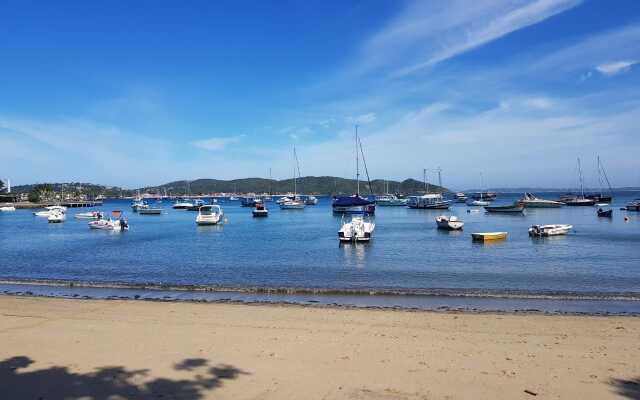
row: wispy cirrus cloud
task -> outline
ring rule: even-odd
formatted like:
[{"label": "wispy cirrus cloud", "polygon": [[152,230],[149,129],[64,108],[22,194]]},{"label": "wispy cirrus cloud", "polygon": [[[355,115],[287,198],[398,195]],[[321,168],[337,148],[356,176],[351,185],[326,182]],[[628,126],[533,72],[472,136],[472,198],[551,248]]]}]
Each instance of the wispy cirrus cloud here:
[{"label": "wispy cirrus cloud", "polygon": [[424,69],[495,40],[510,33],[534,24],[579,5],[582,0],[503,0],[491,2],[471,2],[463,0],[457,0],[446,2],[428,2],[417,0],[412,2],[394,19],[364,45],[357,69],[361,74],[378,69],[390,69],[391,76],[404,76]]},{"label": "wispy cirrus cloud", "polygon": [[214,137],[206,139],[199,140],[191,142],[191,145],[204,150],[211,151],[220,151],[225,149],[229,145],[238,143],[246,136],[243,134],[240,135],[224,137]]},{"label": "wispy cirrus cloud", "polygon": [[625,61],[618,61],[600,64],[596,68],[599,72],[606,76],[611,76],[616,75],[623,72],[629,71],[633,65],[638,64],[638,61],[623,60]]}]

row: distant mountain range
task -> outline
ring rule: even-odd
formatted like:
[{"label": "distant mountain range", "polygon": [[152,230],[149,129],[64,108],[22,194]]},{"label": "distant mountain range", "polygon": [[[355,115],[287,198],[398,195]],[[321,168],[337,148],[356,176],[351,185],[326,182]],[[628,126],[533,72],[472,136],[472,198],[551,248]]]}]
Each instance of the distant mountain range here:
[{"label": "distant mountain range", "polygon": [[[232,180],[200,179],[189,181],[184,180],[171,182],[157,186],[151,186],[134,189],[125,189],[113,186],[106,186],[88,183],[50,183],[53,191],[58,192],[63,190],[68,193],[87,194],[91,196],[103,195],[109,197],[130,196],[138,192],[162,195],[166,194],[176,196],[191,194],[228,193],[288,193],[293,191],[294,187],[293,179],[279,180],[274,180],[259,178],[245,178]],[[357,184],[355,180],[329,176],[317,177],[308,176],[297,179],[297,192],[307,194],[353,194],[357,189]],[[401,182],[397,181],[387,181],[378,179],[371,181],[371,193],[378,194],[389,192],[395,193],[414,194],[425,193],[425,183],[412,179],[407,179]],[[29,193],[40,184],[13,186],[12,191],[16,193]],[[435,193],[445,192],[449,189],[428,183],[430,192]],[[360,193],[366,195],[370,193],[368,181],[360,181]]]}]

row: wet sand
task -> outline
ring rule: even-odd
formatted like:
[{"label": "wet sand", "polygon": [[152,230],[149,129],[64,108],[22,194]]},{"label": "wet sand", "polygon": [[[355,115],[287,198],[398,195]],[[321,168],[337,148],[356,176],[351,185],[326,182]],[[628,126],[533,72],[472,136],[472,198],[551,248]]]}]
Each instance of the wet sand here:
[{"label": "wet sand", "polygon": [[253,305],[107,300],[80,300],[0,296],[0,386],[5,399],[113,398],[188,399],[438,399],[501,398],[508,399],[559,398],[602,399],[611,398],[640,398],[640,317],[440,313],[360,309],[321,308],[277,305]]}]

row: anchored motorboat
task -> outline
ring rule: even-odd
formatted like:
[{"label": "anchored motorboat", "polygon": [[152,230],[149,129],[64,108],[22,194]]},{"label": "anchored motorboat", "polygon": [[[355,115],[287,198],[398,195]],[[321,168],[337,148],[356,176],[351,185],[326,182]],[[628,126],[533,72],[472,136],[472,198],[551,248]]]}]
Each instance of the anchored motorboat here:
[{"label": "anchored motorboat", "polygon": [[574,226],[567,224],[549,224],[547,225],[532,225],[528,231],[530,236],[535,237],[545,237],[562,235],[566,235]]},{"label": "anchored motorboat", "polygon": [[124,231],[130,229],[127,220],[123,217],[122,211],[114,210],[111,214],[110,218],[105,220],[101,218],[95,221],[88,222],[89,229],[107,230],[118,231]]},{"label": "anchored motorboat", "polygon": [[49,223],[61,223],[65,221],[66,219],[66,213],[64,210],[60,209],[53,209],[55,210],[51,210],[47,218]]},{"label": "anchored motorboat", "polygon": [[352,215],[350,222],[344,222],[344,216],[343,219],[343,223],[338,233],[339,242],[366,242],[370,241],[373,232],[375,228],[375,223],[368,218],[365,218],[364,215]]},{"label": "anchored motorboat", "polygon": [[524,206],[518,202],[514,202],[514,203],[510,205],[494,206],[484,206],[485,210],[489,213],[523,213],[524,209]]},{"label": "anchored motorboat", "polygon": [[191,203],[193,204],[185,209],[188,211],[199,211],[201,207],[205,205],[205,202],[202,200],[198,199]]},{"label": "anchored motorboat", "polygon": [[640,199],[636,199],[626,204],[628,205],[626,205],[625,209],[628,211],[640,211]]},{"label": "anchored motorboat", "polygon": [[222,219],[224,215],[222,208],[218,205],[204,205],[200,207],[198,214],[196,218],[196,224],[201,225],[215,225],[219,223]]},{"label": "anchored motorboat", "polygon": [[13,206],[3,206],[1,207],[0,208],[0,212],[11,212],[16,211],[16,208]]},{"label": "anchored motorboat", "polygon": [[559,201],[549,200],[537,197],[531,193],[524,193],[523,197],[518,202],[527,208],[557,208],[561,207],[565,204]]},{"label": "anchored motorboat", "polygon": [[61,210],[62,212],[66,212],[67,208],[68,207],[62,206],[49,206],[44,208],[46,209],[32,213],[36,216],[41,217],[49,217],[52,211],[57,210]]},{"label": "anchored motorboat", "polygon": [[193,206],[194,205],[192,202],[185,200],[178,200],[173,204],[172,208],[175,209],[188,209],[188,208]]},{"label": "anchored motorboat", "polygon": [[265,203],[260,202],[256,203],[255,207],[252,211],[252,215],[255,217],[267,217],[268,215],[268,211],[264,204]]},{"label": "anchored motorboat", "polygon": [[443,215],[436,217],[437,228],[441,229],[450,230],[460,230],[464,227],[464,222],[460,220],[455,216],[448,217]]},{"label": "anchored motorboat", "polygon": [[98,211],[89,211],[91,212],[77,213],[75,216],[76,219],[92,219],[90,220],[98,219],[102,219],[104,215],[103,214],[102,212]]}]

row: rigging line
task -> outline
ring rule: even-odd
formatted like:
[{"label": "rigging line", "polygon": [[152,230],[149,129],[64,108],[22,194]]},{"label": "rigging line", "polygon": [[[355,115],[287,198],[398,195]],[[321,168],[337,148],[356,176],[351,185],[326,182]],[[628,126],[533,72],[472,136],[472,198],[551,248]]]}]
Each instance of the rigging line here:
[{"label": "rigging line", "polygon": [[367,176],[368,185],[369,187],[369,191],[370,195],[373,195],[372,190],[370,178],[369,176],[365,158],[364,155],[362,144],[361,140],[358,139],[360,149],[363,161],[363,165],[365,169],[365,172]]}]

